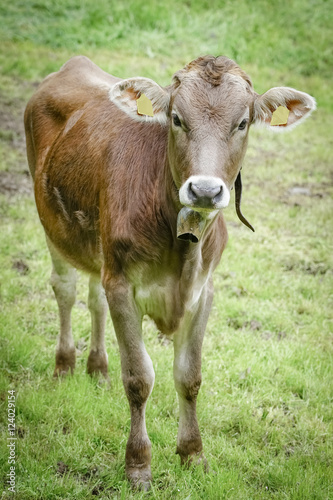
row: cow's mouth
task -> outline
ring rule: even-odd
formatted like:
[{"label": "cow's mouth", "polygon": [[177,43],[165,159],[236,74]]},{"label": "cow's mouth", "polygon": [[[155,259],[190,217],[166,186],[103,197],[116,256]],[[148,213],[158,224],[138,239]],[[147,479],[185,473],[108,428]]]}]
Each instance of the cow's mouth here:
[{"label": "cow's mouth", "polygon": [[206,226],[206,219],[198,212],[186,207],[183,207],[178,214],[177,221],[177,238],[185,241],[189,241],[193,243],[198,243],[201,237]]}]

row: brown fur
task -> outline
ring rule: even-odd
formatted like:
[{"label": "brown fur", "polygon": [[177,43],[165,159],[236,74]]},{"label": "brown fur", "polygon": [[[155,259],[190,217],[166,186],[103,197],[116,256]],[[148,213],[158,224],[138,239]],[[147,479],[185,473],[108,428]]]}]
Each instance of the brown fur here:
[{"label": "brown fur", "polygon": [[247,83],[251,89],[253,87],[250,77],[232,60],[224,56],[215,57],[213,56],[203,56],[205,57],[200,57],[185,66],[185,68],[175,75],[177,75],[195,70],[203,80],[213,86],[217,86],[220,85],[225,74],[229,73],[242,77]]}]

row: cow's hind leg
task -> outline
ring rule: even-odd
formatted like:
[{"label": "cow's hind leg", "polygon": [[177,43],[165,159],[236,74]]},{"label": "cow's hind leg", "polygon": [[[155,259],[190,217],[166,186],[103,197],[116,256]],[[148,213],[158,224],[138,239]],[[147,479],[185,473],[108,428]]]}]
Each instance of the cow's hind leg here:
[{"label": "cow's hind leg", "polygon": [[196,402],[201,383],[201,352],[203,339],[212,301],[212,291],[209,285],[203,290],[196,314],[187,313],[184,319],[184,323],[180,330],[174,334],[174,378],[179,400],[179,425],[177,441],[177,452],[180,456],[182,465],[198,464],[202,463],[207,470],[207,463],[203,453],[202,442],[197,419],[196,410]]},{"label": "cow's hind leg", "polygon": [[108,357],[105,348],[104,337],[105,339],[105,330],[106,316],[108,309],[104,288],[103,287],[99,276],[91,275],[89,282],[89,290],[88,305],[91,315],[91,322],[92,330],[90,351],[87,364],[87,370],[88,374],[93,375],[101,373],[106,380],[109,380],[108,371]]},{"label": "cow's hind leg", "polygon": [[51,277],[51,283],[58,305],[60,321],[60,332],[58,340],[58,344],[56,350],[56,360],[54,376],[66,375],[69,371],[73,373],[75,366],[75,347],[72,335],[71,322],[71,311],[76,299],[76,269],[67,262],[60,254],[47,237],[47,242],[51,255],[53,266]]}]

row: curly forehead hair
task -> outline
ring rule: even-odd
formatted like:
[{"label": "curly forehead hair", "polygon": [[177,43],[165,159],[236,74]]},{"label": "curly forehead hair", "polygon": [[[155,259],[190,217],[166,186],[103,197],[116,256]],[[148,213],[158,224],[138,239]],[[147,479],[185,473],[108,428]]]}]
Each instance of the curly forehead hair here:
[{"label": "curly forehead hair", "polygon": [[176,73],[173,77],[177,80],[181,80],[181,77],[187,73],[195,70],[203,79],[213,86],[217,86],[221,84],[222,79],[225,73],[231,73],[244,79],[251,88],[253,88],[252,82],[249,76],[232,60],[224,56],[213,57],[215,56],[202,56],[192,61],[186,65],[184,69]]}]

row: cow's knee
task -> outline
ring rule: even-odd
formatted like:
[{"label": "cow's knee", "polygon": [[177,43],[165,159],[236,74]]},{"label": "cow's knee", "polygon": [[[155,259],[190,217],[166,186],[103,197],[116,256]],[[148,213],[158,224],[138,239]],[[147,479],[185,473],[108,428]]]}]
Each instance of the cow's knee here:
[{"label": "cow's knee", "polygon": [[152,390],[154,383],[154,371],[147,371],[144,373],[136,373],[134,370],[130,369],[127,374],[123,374],[123,381],[126,393],[131,407],[139,409],[145,404]]},{"label": "cow's knee", "polygon": [[197,398],[201,385],[202,378],[201,377],[201,371],[197,371],[192,369],[184,370],[184,367],[177,366],[174,371],[174,380],[176,389],[179,397],[190,402],[191,401],[195,402]]}]

